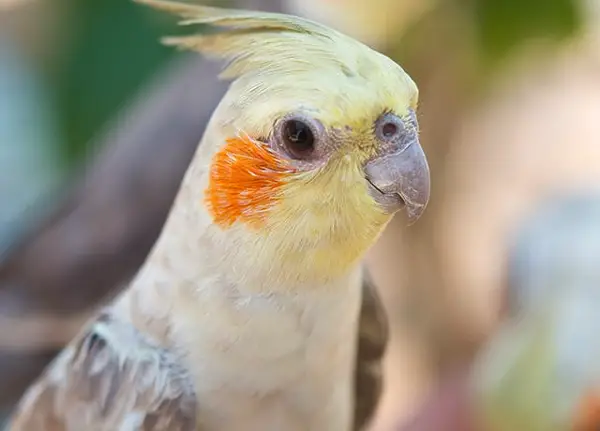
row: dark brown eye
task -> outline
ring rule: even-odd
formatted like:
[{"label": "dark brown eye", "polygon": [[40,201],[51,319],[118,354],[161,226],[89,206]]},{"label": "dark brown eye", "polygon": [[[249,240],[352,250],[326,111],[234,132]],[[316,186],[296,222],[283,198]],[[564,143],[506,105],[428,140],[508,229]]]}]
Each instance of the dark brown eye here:
[{"label": "dark brown eye", "polygon": [[395,123],[391,122],[386,122],[382,127],[382,132],[383,136],[387,138],[391,138],[392,137],[398,133],[398,127]]},{"label": "dark brown eye", "polygon": [[290,119],[285,122],[282,135],[285,145],[293,157],[301,158],[309,155],[314,151],[315,139],[313,131],[307,124],[302,121],[294,119]]}]

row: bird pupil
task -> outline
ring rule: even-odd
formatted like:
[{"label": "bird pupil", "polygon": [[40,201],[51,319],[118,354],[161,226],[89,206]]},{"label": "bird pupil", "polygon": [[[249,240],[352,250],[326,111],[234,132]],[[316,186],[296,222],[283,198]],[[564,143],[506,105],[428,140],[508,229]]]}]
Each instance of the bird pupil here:
[{"label": "bird pupil", "polygon": [[384,125],[382,129],[383,135],[386,137],[390,137],[394,136],[397,132],[398,128],[394,123],[389,122],[385,124]]},{"label": "bird pupil", "polygon": [[303,142],[303,141],[307,140],[308,133],[305,125],[297,121],[292,121],[290,127],[290,140],[295,143]]},{"label": "bird pupil", "polygon": [[291,150],[297,152],[305,152],[313,149],[314,139],[311,129],[304,123],[297,120],[289,120],[286,125],[286,137]]}]

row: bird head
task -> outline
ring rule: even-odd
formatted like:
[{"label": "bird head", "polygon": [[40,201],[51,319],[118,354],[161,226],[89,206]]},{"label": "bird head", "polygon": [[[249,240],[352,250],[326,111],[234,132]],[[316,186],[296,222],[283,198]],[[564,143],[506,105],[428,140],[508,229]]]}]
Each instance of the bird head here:
[{"label": "bird head", "polygon": [[209,216],[213,241],[229,245],[228,253],[250,252],[242,260],[253,262],[253,272],[264,266],[257,259],[268,261],[269,272],[278,271],[296,278],[325,279],[341,275],[357,263],[395,213],[404,207],[411,222],[421,216],[429,197],[429,169],[419,141],[416,113],[418,94],[416,85],[401,67],[385,56],[348,37],[315,22],[288,15],[225,9],[151,0],[137,1],[179,15],[184,25],[208,25],[203,34],[165,38],[165,43],[228,61],[220,77],[231,80],[230,87],[213,115],[197,154],[187,174],[188,182]]},{"label": "bird head", "polygon": [[477,363],[475,377],[477,402],[482,408],[482,421],[484,431],[593,431],[600,428],[600,301],[600,194],[583,193],[556,199],[538,209],[519,231],[515,245],[510,253],[507,320],[490,342]]}]

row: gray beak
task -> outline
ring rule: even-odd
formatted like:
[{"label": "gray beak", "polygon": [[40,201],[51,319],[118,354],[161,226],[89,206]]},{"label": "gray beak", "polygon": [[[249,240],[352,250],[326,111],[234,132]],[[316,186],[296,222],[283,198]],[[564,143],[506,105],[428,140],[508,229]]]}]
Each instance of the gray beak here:
[{"label": "gray beak", "polygon": [[412,139],[395,152],[382,155],[369,161],[365,166],[365,172],[371,194],[377,203],[387,212],[392,214],[405,207],[410,224],[414,223],[423,213],[427,205],[430,194],[430,173],[426,157],[416,135]]}]

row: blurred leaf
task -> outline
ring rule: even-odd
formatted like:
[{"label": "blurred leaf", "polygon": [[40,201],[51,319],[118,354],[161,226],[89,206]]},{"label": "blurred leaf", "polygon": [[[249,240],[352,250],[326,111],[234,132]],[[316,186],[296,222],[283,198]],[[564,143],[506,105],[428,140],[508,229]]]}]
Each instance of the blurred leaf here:
[{"label": "blurred leaf", "polygon": [[73,18],[69,45],[66,49],[65,62],[57,79],[56,88],[65,139],[64,154],[69,164],[77,162],[85,152],[90,141],[104,124],[109,121],[151,75],[174,55],[174,51],[159,44],[159,38],[174,28],[172,20],[150,18],[147,14],[147,9],[129,0],[63,0]]},{"label": "blurred leaf", "polygon": [[494,63],[504,58],[523,42],[533,39],[541,38],[556,41],[562,40],[575,34],[582,22],[582,10],[578,0],[472,0],[477,41],[479,44],[484,64]]}]

